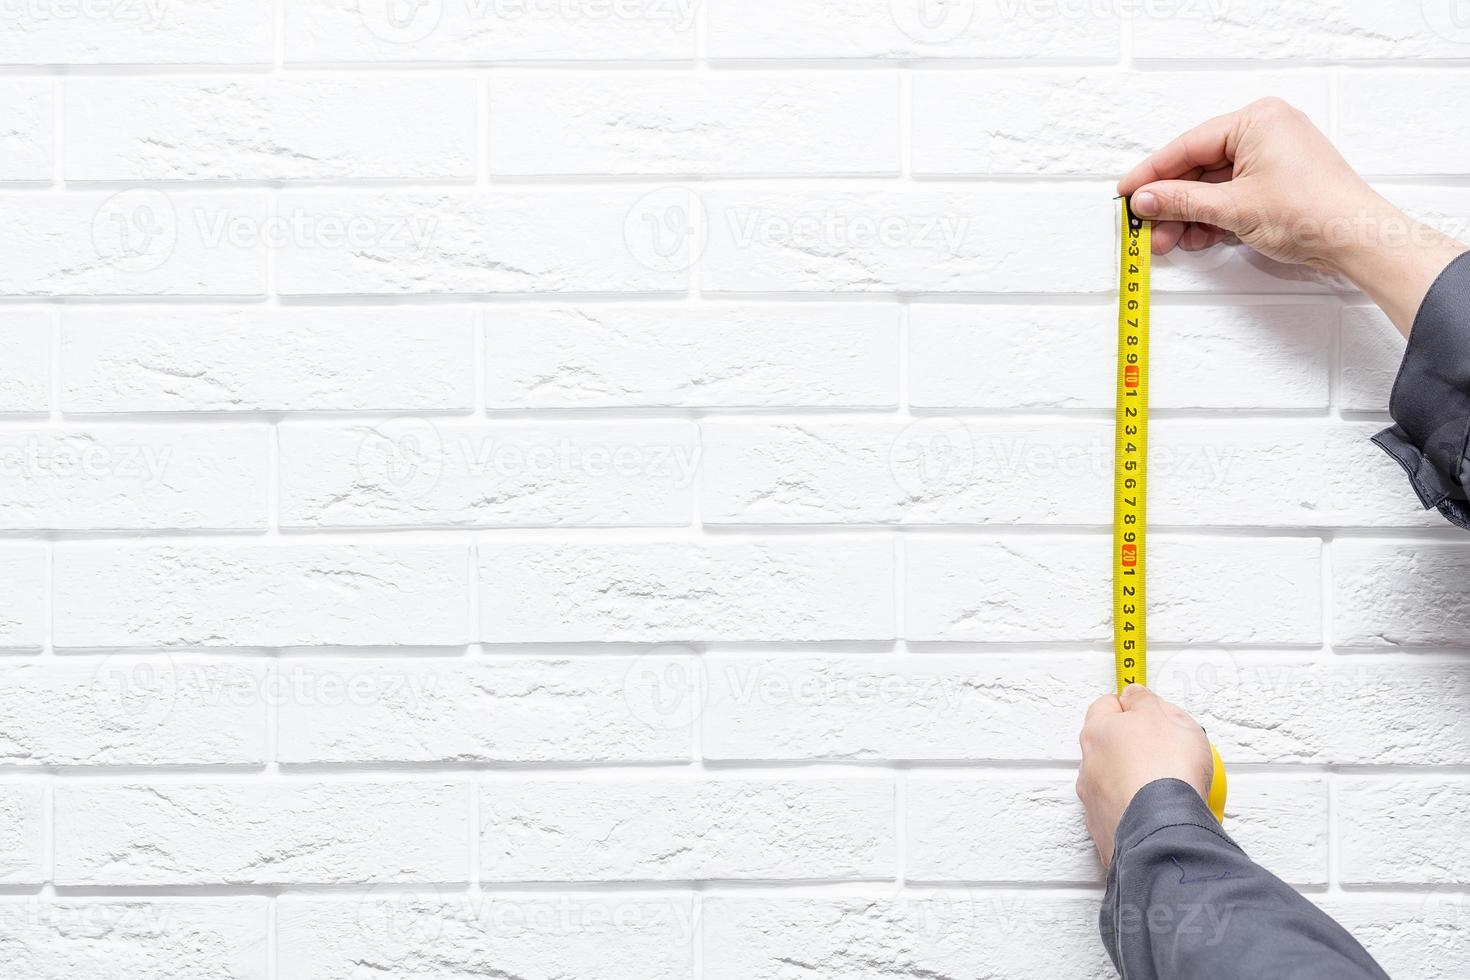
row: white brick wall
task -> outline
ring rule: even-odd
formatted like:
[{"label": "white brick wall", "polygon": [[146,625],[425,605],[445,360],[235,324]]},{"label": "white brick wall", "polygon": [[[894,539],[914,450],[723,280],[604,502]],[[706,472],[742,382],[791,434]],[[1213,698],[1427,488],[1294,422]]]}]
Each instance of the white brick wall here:
[{"label": "white brick wall", "polygon": [[[1462,237],[1470,232],[1465,95],[1470,39],[1447,0],[1048,2],[881,0],[619,0],[615,3],[346,0],[26,0],[0,25],[0,855],[0,942],[7,975],[32,980],[314,980],[491,975],[540,980],[847,980],[879,976],[1112,977],[1094,927],[1100,881],[1072,791],[1082,709],[1111,684],[1106,553],[1112,386],[1113,177],[1182,126],[1272,92],[1300,104],[1396,202]],[[1233,768],[1230,827],[1253,854],[1350,925],[1396,976],[1445,980],[1469,975],[1470,540],[1418,509],[1397,467],[1365,441],[1382,424],[1403,342],[1381,314],[1339,280],[1224,251],[1160,260],[1156,270],[1153,682],[1197,714]]]}]

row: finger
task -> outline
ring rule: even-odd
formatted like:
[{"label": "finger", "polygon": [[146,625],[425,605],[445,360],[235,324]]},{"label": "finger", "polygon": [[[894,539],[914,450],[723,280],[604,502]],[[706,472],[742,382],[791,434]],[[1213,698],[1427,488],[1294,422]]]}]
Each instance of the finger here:
[{"label": "finger", "polygon": [[1208,223],[1231,231],[1236,227],[1233,185],[1229,183],[1215,184],[1198,181],[1182,181],[1166,180],[1149,184],[1139,189],[1130,200],[1130,205],[1139,216],[1156,220]]},{"label": "finger", "polygon": [[1161,180],[1185,178],[1193,169],[1214,170],[1232,163],[1235,142],[1234,137],[1241,115],[1241,110],[1212,118],[1178,137],[1136,166],[1120,180],[1117,188],[1120,195],[1130,195],[1144,185]]},{"label": "finger", "polygon": [[1105,695],[1092,703],[1087,710],[1084,721],[1084,726],[1100,718],[1122,713],[1123,709],[1118,697],[1114,695]]},{"label": "finger", "polygon": [[1146,687],[1138,684],[1132,684],[1127,686],[1119,696],[1123,712],[1129,712],[1141,710],[1161,710],[1165,703],[1162,698]]},{"label": "finger", "polygon": [[1206,224],[1191,224],[1181,238],[1179,247],[1189,252],[1196,252],[1210,248],[1224,239],[1226,233],[1219,229]]},{"label": "finger", "polygon": [[1154,223],[1151,239],[1151,251],[1157,255],[1164,255],[1173,249],[1189,226],[1183,222],[1164,221]]}]

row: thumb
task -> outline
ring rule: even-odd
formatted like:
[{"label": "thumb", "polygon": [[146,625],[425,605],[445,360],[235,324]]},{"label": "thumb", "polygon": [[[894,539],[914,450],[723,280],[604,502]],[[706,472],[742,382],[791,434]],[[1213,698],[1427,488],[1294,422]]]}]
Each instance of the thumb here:
[{"label": "thumb", "polygon": [[1229,184],[1182,180],[1164,180],[1145,185],[1131,196],[1130,205],[1134,212],[1141,217],[1157,220],[1209,223],[1227,231],[1235,231],[1235,209]]},{"label": "thumb", "polygon": [[1124,712],[1130,712],[1142,709],[1158,709],[1163,703],[1162,699],[1148,688],[1138,684],[1131,684],[1118,696]]}]

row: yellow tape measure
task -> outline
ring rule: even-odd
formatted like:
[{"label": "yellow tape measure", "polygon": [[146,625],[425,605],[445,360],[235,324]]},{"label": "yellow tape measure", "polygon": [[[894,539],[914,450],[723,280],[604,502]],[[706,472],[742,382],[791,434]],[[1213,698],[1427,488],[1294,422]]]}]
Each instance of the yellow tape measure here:
[{"label": "yellow tape measure", "polygon": [[[1130,684],[1147,685],[1146,602],[1146,522],[1149,406],[1148,389],[1151,250],[1151,224],[1132,215],[1127,198],[1121,201],[1117,374],[1115,422],[1113,563],[1113,610],[1116,683],[1119,693]],[[1223,822],[1228,782],[1223,762],[1212,743],[1213,775],[1207,802],[1216,819]]]}]

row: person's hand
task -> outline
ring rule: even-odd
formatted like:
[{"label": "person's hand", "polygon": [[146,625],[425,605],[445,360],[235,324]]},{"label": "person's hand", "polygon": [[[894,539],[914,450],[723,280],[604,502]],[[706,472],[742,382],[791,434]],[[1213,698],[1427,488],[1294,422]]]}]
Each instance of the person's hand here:
[{"label": "person's hand", "polygon": [[1232,236],[1275,260],[1337,271],[1338,251],[1329,245],[1329,223],[1346,223],[1362,216],[1387,215],[1395,210],[1369,187],[1305,115],[1278,98],[1266,98],[1230,114],[1216,117],[1185,133],[1135,167],[1118,183],[1118,193],[1131,196],[1135,214],[1156,220],[1153,236],[1154,251],[1162,255],[1177,246],[1189,251],[1206,248]]},{"label": "person's hand", "polygon": [[1140,789],[1161,778],[1177,778],[1189,784],[1206,800],[1213,773],[1213,758],[1205,731],[1185,712],[1144,687],[1132,684],[1119,696],[1107,695],[1089,707],[1080,737],[1082,760],[1076,791],[1085,808],[1087,827],[1105,867],[1111,863],[1117,828],[1128,805]]},{"label": "person's hand", "polygon": [[1270,258],[1286,263],[1307,265],[1346,276],[1372,297],[1407,335],[1415,313],[1435,276],[1466,247],[1403,214],[1366,184],[1306,116],[1278,98],[1268,98],[1206,122],[1175,139],[1130,171],[1117,185],[1118,193],[1129,197],[1136,215],[1154,220],[1153,251],[1161,255],[1177,247],[1194,252],[1235,238]]}]

